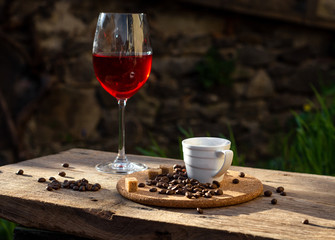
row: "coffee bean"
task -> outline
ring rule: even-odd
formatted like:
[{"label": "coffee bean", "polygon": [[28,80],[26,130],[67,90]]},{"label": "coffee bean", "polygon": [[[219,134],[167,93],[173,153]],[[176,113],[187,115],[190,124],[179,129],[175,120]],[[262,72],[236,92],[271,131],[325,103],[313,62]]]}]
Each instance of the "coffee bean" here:
[{"label": "coffee bean", "polygon": [[69,164],[67,163],[63,163],[62,166],[63,167],[67,168],[68,166],[69,168]]},{"label": "coffee bean", "polygon": [[145,184],[144,183],[140,183],[139,182],[138,187],[142,187],[140,188],[145,187]]},{"label": "coffee bean", "polygon": [[244,172],[240,172],[240,175],[238,175],[242,178],[245,177],[245,173]]},{"label": "coffee bean", "polygon": [[46,179],[42,177],[38,179],[38,182],[46,182]]},{"label": "coffee bean", "polygon": [[219,187],[215,184],[211,184],[210,183],[209,188],[214,189],[215,189]]},{"label": "coffee bean", "polygon": [[276,190],[277,193],[280,193],[284,191],[284,188],[280,186],[280,188],[279,186]]},{"label": "coffee bean", "polygon": [[174,164],[176,165],[173,165],[173,169],[180,168],[182,168],[182,166],[178,164]]},{"label": "coffee bean", "polygon": [[211,198],[212,196],[213,195],[209,192],[205,193],[204,197],[207,198]]},{"label": "coffee bean", "polygon": [[99,189],[101,189],[101,185],[99,183],[95,183],[94,186],[95,186]]},{"label": "coffee bean", "polygon": [[276,199],[272,199],[271,202],[271,204],[275,205],[276,203],[277,205],[277,200]]},{"label": "coffee bean", "polygon": [[269,197],[273,194],[272,193],[270,190],[266,190],[264,193],[264,196]]},{"label": "coffee bean", "polygon": [[238,184],[239,183],[239,179],[235,179],[237,178],[233,179],[232,183],[234,184]]},{"label": "coffee bean", "polygon": [[152,188],[148,191],[153,192],[157,192],[157,188],[153,187],[155,188]]},{"label": "coffee bean", "polygon": [[214,184],[218,187],[220,187],[220,183],[218,181],[214,180],[212,183]]},{"label": "coffee bean", "polygon": [[286,191],[285,193],[284,191],[280,193],[280,195],[285,196],[286,196]]},{"label": "coffee bean", "polygon": [[49,186],[53,188],[55,190],[61,189],[59,188],[61,187],[57,184],[50,184]]},{"label": "coffee bean", "polygon": [[75,191],[78,191],[79,189],[79,187],[75,185],[75,187],[74,185],[72,189]]},{"label": "coffee bean", "polygon": [[67,182],[63,182],[62,184],[62,188],[70,188],[70,184],[67,180]]},{"label": "coffee bean", "polygon": [[63,171],[62,171],[58,173],[59,176],[64,177],[65,177],[66,173]]},{"label": "coffee bean", "polygon": [[309,220],[308,219],[304,219],[306,220],[302,221],[303,224],[309,224]]},{"label": "coffee bean", "polygon": [[166,189],[162,189],[157,193],[162,194],[166,194],[167,189],[166,191]]},{"label": "coffee bean", "polygon": [[86,191],[86,190],[85,186],[80,186],[79,189],[79,191]]},{"label": "coffee bean", "polygon": [[171,190],[167,190],[166,193],[167,195],[171,195],[175,194],[175,191]]},{"label": "coffee bean", "polygon": [[178,189],[174,192],[179,195],[183,195],[186,193],[183,194],[183,190],[182,189]]},{"label": "coffee bean", "polygon": [[199,208],[196,209],[199,214],[203,214],[203,209]]},{"label": "coffee bean", "polygon": [[51,181],[56,179],[54,177],[50,177],[49,180]]},{"label": "coffee bean", "polygon": [[23,175],[24,171],[21,169],[20,169],[15,173],[18,175]]},{"label": "coffee bean", "polygon": [[201,197],[202,196],[200,192],[197,192],[197,193],[193,195],[196,199]]},{"label": "coffee bean", "polygon": [[221,189],[216,189],[215,191],[215,195],[223,195],[223,190]]},{"label": "coffee bean", "polygon": [[192,198],[193,194],[190,192],[186,192],[185,195],[187,198]]},{"label": "coffee bean", "polygon": [[61,188],[61,184],[57,181],[54,181],[49,184],[54,190],[57,190]]},{"label": "coffee bean", "polygon": [[54,189],[52,187],[48,185],[46,188],[46,190],[51,191]]}]

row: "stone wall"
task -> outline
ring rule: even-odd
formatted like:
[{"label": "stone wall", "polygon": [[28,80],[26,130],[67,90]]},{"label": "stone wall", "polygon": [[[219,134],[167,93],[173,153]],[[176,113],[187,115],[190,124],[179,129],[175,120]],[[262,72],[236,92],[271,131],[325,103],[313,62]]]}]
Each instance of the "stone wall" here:
[{"label": "stone wall", "polygon": [[[126,111],[126,149],[128,153],[138,154],[136,147],[148,148],[153,140],[172,157],[179,157],[178,137],[184,137],[179,129],[191,130],[195,136],[229,136],[228,125],[233,129],[239,153],[245,155],[247,164],[252,165],[272,157],[271,147],[278,133],[286,132],[285,124],[291,115],[291,110],[300,111],[313,95],[310,85],[319,86],[321,81],[325,83],[333,81],[334,43],[332,31],[264,18],[248,16],[232,12],[195,5],[184,1],[169,2],[157,1],[46,1],[0,0],[0,47],[2,54],[0,58],[0,70],[2,78],[0,85],[0,135],[0,164],[48,154],[75,147],[117,151],[118,130],[117,102],[102,89],[95,78],[92,66],[91,51],[97,16],[100,11],[127,12],[147,12],[149,18],[154,56],[151,76],[143,88],[128,101]],[[225,75],[215,66],[228,66],[229,75]],[[212,74],[208,79],[201,74],[201,68]],[[214,81],[223,75],[223,82]],[[208,53],[214,53],[215,59]]]}]

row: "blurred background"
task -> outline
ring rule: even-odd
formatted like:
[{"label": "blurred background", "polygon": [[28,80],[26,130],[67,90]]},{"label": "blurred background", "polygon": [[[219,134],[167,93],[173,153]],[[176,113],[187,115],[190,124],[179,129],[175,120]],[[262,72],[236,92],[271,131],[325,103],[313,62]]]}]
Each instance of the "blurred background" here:
[{"label": "blurred background", "polygon": [[[144,12],[148,14],[154,56],[151,75],[143,88],[128,101],[126,112],[126,153],[180,158],[180,140],[192,136],[217,136],[230,138],[237,153],[233,164],[310,172],[309,167],[314,165],[323,166],[321,174],[335,174],[331,161],[335,158],[334,150],[326,156],[319,154],[326,149],[332,149],[335,143],[334,118],[335,31],[335,0],[276,0],[262,1],[256,0],[214,1],[190,0],[166,1],[141,0],[133,1],[88,1],[0,0],[0,165],[11,163],[75,148],[86,148],[117,152],[118,137],[118,102],[101,88],[94,75],[91,52],[96,23],[99,12]],[[310,162],[315,160],[315,156],[301,156],[313,146],[318,146],[317,153],[322,164]],[[294,163],[299,158],[306,162],[307,171]],[[325,158],[329,159],[330,164],[324,167]],[[312,132],[308,132],[307,126],[313,126]],[[299,142],[299,138],[309,140],[304,143]]]}]

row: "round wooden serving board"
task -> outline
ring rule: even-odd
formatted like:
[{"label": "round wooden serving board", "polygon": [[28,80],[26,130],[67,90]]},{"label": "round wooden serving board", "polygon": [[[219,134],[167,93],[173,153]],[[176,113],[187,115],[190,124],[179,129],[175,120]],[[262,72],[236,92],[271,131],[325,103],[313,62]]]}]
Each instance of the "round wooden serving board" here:
[{"label": "round wooden serving board", "polygon": [[[147,205],[178,208],[195,208],[199,207],[202,208],[221,207],[243,203],[251,200],[260,195],[263,191],[263,186],[260,180],[247,174],[243,178],[239,177],[240,172],[232,171],[228,170],[222,182],[220,187],[223,191],[223,195],[216,195],[211,198],[206,198],[202,197],[197,199],[190,199],[182,195],[170,195],[160,194],[157,192],[151,192],[148,190],[154,186],[147,186],[140,188],[135,192],[128,192],[125,187],[125,177],[136,177],[139,183],[143,182],[144,184],[148,178],[148,172],[146,171],[132,173],[121,178],[117,184],[117,190],[122,196],[135,202]],[[234,185],[231,181],[235,178],[239,179],[239,183]]]}]

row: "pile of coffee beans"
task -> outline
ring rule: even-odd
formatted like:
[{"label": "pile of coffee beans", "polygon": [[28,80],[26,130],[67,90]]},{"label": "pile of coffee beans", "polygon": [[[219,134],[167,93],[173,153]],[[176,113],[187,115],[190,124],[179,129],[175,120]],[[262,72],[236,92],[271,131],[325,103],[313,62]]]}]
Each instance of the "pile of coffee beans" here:
[{"label": "pile of coffee beans", "polygon": [[[75,191],[97,191],[101,189],[101,185],[99,183],[91,184],[87,179],[83,178],[79,180],[65,180],[62,182],[59,181],[53,177],[51,177],[48,179],[52,182],[49,182],[46,188],[46,190],[51,191],[61,189],[59,188],[71,189]],[[46,179],[42,177],[38,179],[38,182],[42,182],[40,183],[46,182]]]},{"label": "pile of coffee beans", "polygon": [[145,184],[140,182],[137,187],[144,187],[145,185],[153,187],[148,190],[151,192],[158,192],[159,194],[174,195],[183,195],[190,199],[195,199],[203,197],[206,198],[210,198],[216,195],[223,195],[223,191],[219,188],[221,184],[217,181],[213,181],[212,183],[202,183],[195,179],[188,178],[185,166],[177,164],[173,166],[173,173],[162,174],[158,175],[155,179],[151,180],[147,180]]}]

